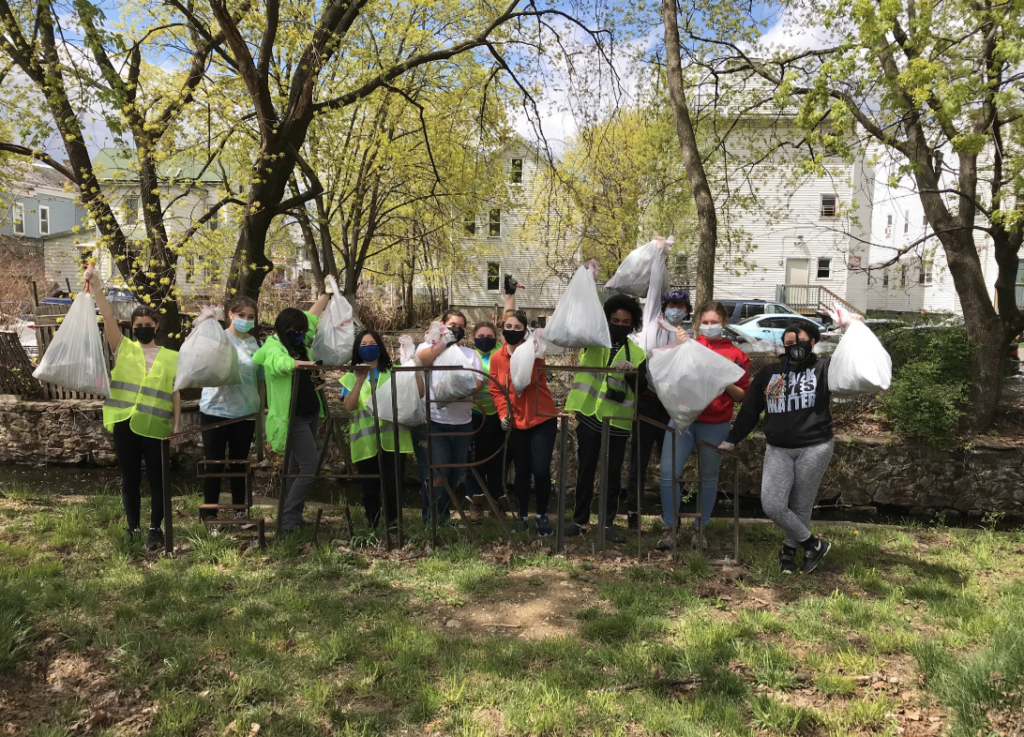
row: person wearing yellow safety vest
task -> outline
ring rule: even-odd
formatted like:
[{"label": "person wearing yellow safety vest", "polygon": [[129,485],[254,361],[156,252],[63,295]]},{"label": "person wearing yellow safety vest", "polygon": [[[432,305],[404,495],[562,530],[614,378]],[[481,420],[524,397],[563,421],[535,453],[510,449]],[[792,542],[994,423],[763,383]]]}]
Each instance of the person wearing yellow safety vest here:
[{"label": "person wearing yellow safety vest", "polygon": [[167,435],[180,431],[180,396],[173,389],[177,368],[178,352],[157,346],[155,339],[159,323],[159,312],[149,307],[138,307],[132,313],[131,322],[134,339],[124,339],[118,327],[117,319],[104,294],[99,276],[90,264],[83,276],[96,302],[105,327],[104,333],[116,362],[111,375],[110,396],[103,404],[104,428],[112,433],[122,479],[122,498],[130,537],[140,538],[142,464],[144,459],[151,498],[150,523],[146,544],[148,549],[155,550],[165,542],[162,527],[164,509],[161,442]]},{"label": "person wearing yellow safety vest", "polygon": [[[360,475],[378,475],[383,476],[384,506],[389,527],[397,520],[397,505],[398,481],[395,474],[395,457],[394,426],[390,422],[379,420],[381,458],[378,464],[378,427],[373,410],[371,381],[376,392],[391,379],[392,360],[379,334],[372,330],[363,330],[355,336],[353,355],[354,371],[343,375],[340,380],[342,387],[341,395],[346,412],[352,413],[349,437],[352,461]],[[378,526],[381,514],[381,479],[363,477],[360,481],[367,520],[372,529]],[[408,428],[400,426],[399,437],[399,453],[413,454],[412,439]],[[423,393],[422,376],[417,374],[420,397]],[[404,468],[404,459],[399,463]]]},{"label": "person wearing yellow safety vest", "polygon": [[[294,422],[289,422],[293,374],[297,368],[309,369],[317,365],[309,360],[308,347],[315,335],[319,320],[330,298],[330,294],[322,294],[307,313],[290,307],[281,311],[275,321],[275,332],[253,356],[253,363],[263,366],[267,397],[266,438],[275,452],[283,453],[289,440],[291,453],[288,474],[312,475],[316,473],[319,459],[316,439],[319,421],[324,412],[310,369],[299,371]],[[305,498],[315,478],[287,478],[284,490],[285,499],[282,517],[278,522],[278,531],[284,533],[292,532],[311,524],[303,519]]]},{"label": "person wearing yellow safety vest", "polygon": [[604,303],[604,311],[608,321],[612,345],[611,350],[599,347],[582,349],[579,359],[580,366],[599,368],[613,367],[616,372],[602,374],[577,372],[564,409],[577,415],[578,467],[573,521],[566,525],[565,535],[572,536],[581,534],[583,526],[589,524],[595,476],[600,461],[602,423],[605,418],[610,418],[608,454],[607,518],[598,522],[606,526],[605,539],[615,543],[625,542],[625,536],[613,526],[620,494],[620,481],[626,446],[630,438],[636,398],[634,383],[639,380],[639,394],[643,393],[647,386],[646,371],[640,371],[638,376],[626,376],[623,372],[640,368],[646,358],[646,352],[629,337],[642,328],[642,311],[637,299],[624,294],[615,294]]},{"label": "person wearing yellow safety vest", "polygon": [[[494,498],[504,497],[505,492],[503,454],[501,450],[506,434],[502,427],[491,395],[489,382],[485,379],[476,395],[472,411],[473,436],[471,452],[471,459],[476,462],[490,457],[489,461],[477,467],[477,471]],[[502,347],[497,340],[497,330],[492,322],[480,322],[475,325],[473,332],[474,348],[481,361],[484,372],[490,373],[490,360]],[[480,484],[472,472],[467,472],[466,479],[467,496],[475,512],[482,512],[485,502]],[[511,274],[506,274],[504,284],[505,297],[504,301],[505,314],[515,311],[515,292],[520,287]]]}]

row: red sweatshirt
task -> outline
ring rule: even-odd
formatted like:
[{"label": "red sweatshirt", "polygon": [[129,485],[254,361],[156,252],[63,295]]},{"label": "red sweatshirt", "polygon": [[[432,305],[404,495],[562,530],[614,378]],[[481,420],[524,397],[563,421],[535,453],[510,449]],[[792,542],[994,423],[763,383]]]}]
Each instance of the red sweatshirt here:
[{"label": "red sweatshirt", "polygon": [[[750,366],[750,357],[726,338],[708,340],[704,335],[700,335],[696,338],[698,342],[740,366],[744,371],[744,376],[735,384],[745,391],[749,388],[750,382],[749,370]],[[733,420],[734,401],[728,394],[723,392],[702,413],[696,421],[701,423],[714,424],[729,422]]]},{"label": "red sweatshirt", "polygon": [[[510,357],[507,344],[491,357],[489,366],[491,375],[503,386],[508,387],[509,395],[513,410],[514,428],[522,430],[532,428],[552,418],[556,413],[555,405],[546,381],[546,372],[536,369],[544,364],[543,358],[536,360],[532,379],[522,396],[518,396],[510,379]],[[489,382],[491,395],[499,418],[503,418],[509,413],[504,393],[495,381]]]}]

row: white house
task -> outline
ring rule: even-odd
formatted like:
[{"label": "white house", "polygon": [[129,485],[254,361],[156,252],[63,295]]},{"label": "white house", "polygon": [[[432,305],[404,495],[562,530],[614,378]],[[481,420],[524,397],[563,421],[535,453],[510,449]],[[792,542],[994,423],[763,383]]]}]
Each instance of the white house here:
[{"label": "white house", "polygon": [[513,274],[523,287],[517,294],[517,306],[525,310],[531,320],[550,315],[557,303],[571,274],[571,263],[578,260],[578,246],[570,242],[564,229],[538,227],[538,223],[556,223],[560,211],[567,207],[566,200],[551,188],[551,178],[543,176],[547,163],[542,154],[525,140],[519,139],[501,153],[501,162],[510,193],[506,203],[463,217],[463,235],[459,245],[469,256],[462,267],[452,271],[449,287],[449,304],[466,313],[469,321],[500,319],[504,298],[503,283],[505,274]]},{"label": "white house", "polygon": [[[941,244],[930,232],[915,182],[910,175],[899,173],[900,159],[879,148],[873,153],[878,160],[878,183],[875,190],[871,236],[871,269],[868,282],[867,301],[869,310],[894,313],[927,312],[963,314]],[[998,270],[991,238],[980,231],[975,231],[975,239],[988,292],[994,300]],[[896,186],[891,186],[890,177],[899,177]],[[1024,268],[1018,272],[1017,282],[1021,284]]]}]

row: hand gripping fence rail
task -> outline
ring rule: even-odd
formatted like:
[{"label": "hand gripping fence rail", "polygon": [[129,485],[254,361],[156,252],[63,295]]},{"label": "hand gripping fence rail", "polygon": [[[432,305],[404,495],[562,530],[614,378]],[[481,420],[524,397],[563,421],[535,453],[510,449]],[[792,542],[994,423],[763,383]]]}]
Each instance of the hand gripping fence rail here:
[{"label": "hand gripping fence rail", "polygon": [[[383,518],[385,522],[384,546],[387,551],[403,547],[402,499],[401,495],[404,459],[399,451],[401,426],[392,421],[390,429],[383,429],[378,410],[376,384],[370,381],[374,433],[377,440],[378,469],[383,469],[382,433],[393,432],[396,519],[393,526],[387,518],[387,486],[383,473],[369,474],[354,473],[334,474],[322,472],[332,434],[333,418],[323,401],[328,421],[325,441],[319,449],[317,469],[314,474],[289,473],[293,443],[289,432],[279,473],[278,522],[282,519],[289,479],[306,478],[354,481],[373,479],[380,481]],[[442,464],[434,462],[433,439],[437,437],[473,436],[483,428],[468,432],[437,432],[427,411],[426,451],[428,471],[429,527],[431,549],[436,549],[438,525],[438,487],[442,487],[462,521],[471,540],[475,540],[474,526],[458,496],[441,469],[465,469],[474,474],[489,507],[513,548],[517,546],[508,519],[477,469],[502,454],[502,469],[507,469],[508,444],[512,429],[506,430],[502,446],[487,458]],[[641,511],[645,475],[640,456],[639,429],[644,424],[665,433],[672,443],[672,478],[681,485],[682,469],[675,468],[676,446],[680,435],[667,425],[638,412],[639,370],[617,371],[610,367],[592,367],[545,365],[535,368],[550,375],[558,372],[604,374],[624,374],[633,385],[635,399],[632,408],[631,452],[635,452],[637,465],[636,508]],[[539,411],[539,392],[534,392],[534,413],[537,418],[559,420],[559,461],[555,552],[564,552],[565,538],[570,414],[563,411],[547,414]],[[595,554],[603,555],[606,547],[605,524],[609,502],[609,452],[611,418],[606,417],[601,422],[600,477],[598,489],[598,519],[593,547]],[[432,374],[441,371],[470,371],[497,384],[511,409],[508,385],[484,370],[459,366],[394,366],[390,372],[425,373],[424,396],[427,407],[441,403],[431,397]],[[708,448],[733,461],[734,562],[738,563],[740,556],[739,525],[739,473],[741,464],[737,455],[702,441],[699,446]],[[189,434],[257,417],[249,415],[222,423],[192,428],[168,437],[163,443],[164,479],[169,477],[170,440]],[[353,370],[351,365],[300,367],[293,372],[289,419],[289,428],[294,420],[299,371]],[[167,553],[173,552],[173,531],[170,483],[164,483],[164,497]],[[678,560],[679,493],[673,493],[671,556]],[[703,496],[699,489],[700,461],[697,453],[696,516],[702,520]],[[252,506],[251,468],[246,471],[246,509]],[[637,559],[643,559],[643,524],[637,524]],[[262,460],[262,408],[257,421],[257,448]],[[392,417],[398,417],[398,392],[391,391]],[[314,545],[323,510],[319,508],[313,530]],[[346,501],[344,511],[350,538],[352,533],[351,518]],[[199,476],[233,477],[235,473],[213,474],[207,471]],[[239,461],[200,461],[200,465],[235,463]],[[258,521],[261,546],[264,539],[264,519]],[[202,505],[212,510],[222,505]],[[705,552],[702,546],[697,546],[702,556]]]}]

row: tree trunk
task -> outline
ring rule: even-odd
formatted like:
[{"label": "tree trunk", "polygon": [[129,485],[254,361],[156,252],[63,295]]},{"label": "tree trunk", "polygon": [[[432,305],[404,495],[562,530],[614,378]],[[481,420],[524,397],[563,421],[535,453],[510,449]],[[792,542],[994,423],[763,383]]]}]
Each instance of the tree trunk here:
[{"label": "tree trunk", "polygon": [[717,215],[687,104],[682,73],[680,40],[677,22],[677,8],[675,0],[663,0],[663,16],[665,28],[666,60],[666,78],[672,110],[684,165],[689,181],[698,219],[698,242],[693,302],[695,309],[713,298],[714,274],[717,240]]},{"label": "tree trunk", "polygon": [[416,322],[416,313],[414,299],[415,252],[410,248],[410,257],[408,269],[408,278],[403,284],[403,288],[405,299],[405,306],[406,316],[405,320],[406,326],[414,326]]}]

